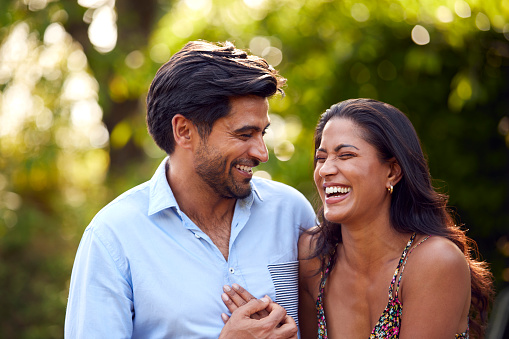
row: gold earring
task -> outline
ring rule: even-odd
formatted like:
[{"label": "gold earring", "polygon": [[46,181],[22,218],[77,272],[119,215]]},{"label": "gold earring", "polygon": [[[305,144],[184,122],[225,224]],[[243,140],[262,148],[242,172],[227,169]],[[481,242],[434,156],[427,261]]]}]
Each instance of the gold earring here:
[{"label": "gold earring", "polygon": [[390,187],[387,188],[388,191],[391,195],[393,192],[393,187],[391,184]]}]

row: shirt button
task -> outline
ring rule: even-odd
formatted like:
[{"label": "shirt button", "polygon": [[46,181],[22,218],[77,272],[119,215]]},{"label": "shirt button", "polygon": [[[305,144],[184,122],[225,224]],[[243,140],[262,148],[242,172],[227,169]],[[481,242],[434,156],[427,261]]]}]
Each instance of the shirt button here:
[{"label": "shirt button", "polygon": [[234,274],[235,271],[234,268],[230,267],[232,268],[229,268],[229,272],[232,274]]},{"label": "shirt button", "polygon": [[196,233],[194,234],[197,239],[201,238],[202,237],[198,234]]}]

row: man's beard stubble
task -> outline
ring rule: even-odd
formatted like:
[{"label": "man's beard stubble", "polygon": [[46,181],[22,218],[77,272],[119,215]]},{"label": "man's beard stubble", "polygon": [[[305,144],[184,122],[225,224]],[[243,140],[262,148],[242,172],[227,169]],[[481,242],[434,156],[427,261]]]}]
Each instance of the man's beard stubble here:
[{"label": "man's beard stubble", "polygon": [[220,153],[213,148],[206,145],[202,144],[197,152],[195,160],[195,169],[197,173],[213,191],[223,198],[232,199],[242,199],[247,197],[251,193],[250,178],[243,179],[242,185],[235,181],[234,176],[232,172],[236,163],[234,160],[227,172],[227,161],[226,157],[222,157]]}]

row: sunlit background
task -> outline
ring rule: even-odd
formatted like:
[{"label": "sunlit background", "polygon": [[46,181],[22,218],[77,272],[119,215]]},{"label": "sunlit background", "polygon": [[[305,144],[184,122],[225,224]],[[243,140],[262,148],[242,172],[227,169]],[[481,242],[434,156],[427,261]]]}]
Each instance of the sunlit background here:
[{"label": "sunlit background", "polygon": [[509,0],[447,0],[443,1],[363,0],[121,0],[7,0],[0,2],[0,302],[0,338],[63,338],[63,323],[72,261],[84,229],[100,208],[126,189],[148,180],[164,155],[147,135],[144,116],[146,91],[157,69],[189,40],[229,41],[264,58],[288,80],[285,97],[278,96],[270,101],[271,126],[265,138],[271,159],[254,174],[295,186],[317,206],[312,179],[313,131],[319,115],[333,103],[353,97],[372,97],[395,105],[409,116],[421,137],[437,187],[451,195],[450,202],[471,237],[478,241],[481,257],[491,263],[498,291],[509,285]]}]

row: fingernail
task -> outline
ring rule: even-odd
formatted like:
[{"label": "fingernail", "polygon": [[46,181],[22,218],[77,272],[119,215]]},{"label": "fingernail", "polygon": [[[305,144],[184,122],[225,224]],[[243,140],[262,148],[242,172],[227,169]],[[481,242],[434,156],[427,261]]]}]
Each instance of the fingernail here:
[{"label": "fingernail", "polygon": [[260,299],[260,300],[265,303],[268,303],[269,301],[269,299],[265,296]]},{"label": "fingernail", "polygon": [[222,312],[221,317],[223,321],[224,322],[226,323],[227,322],[229,318],[228,315],[227,316],[224,312],[223,314]]},{"label": "fingernail", "polygon": [[228,301],[229,299],[228,295],[225,293],[224,292],[221,296],[221,297],[224,301]]},{"label": "fingernail", "polygon": [[241,287],[237,284],[235,282],[232,286],[235,290],[239,290],[240,288]]},{"label": "fingernail", "polygon": [[227,292],[231,291],[231,289],[229,285],[224,285],[223,288],[224,291]]}]

